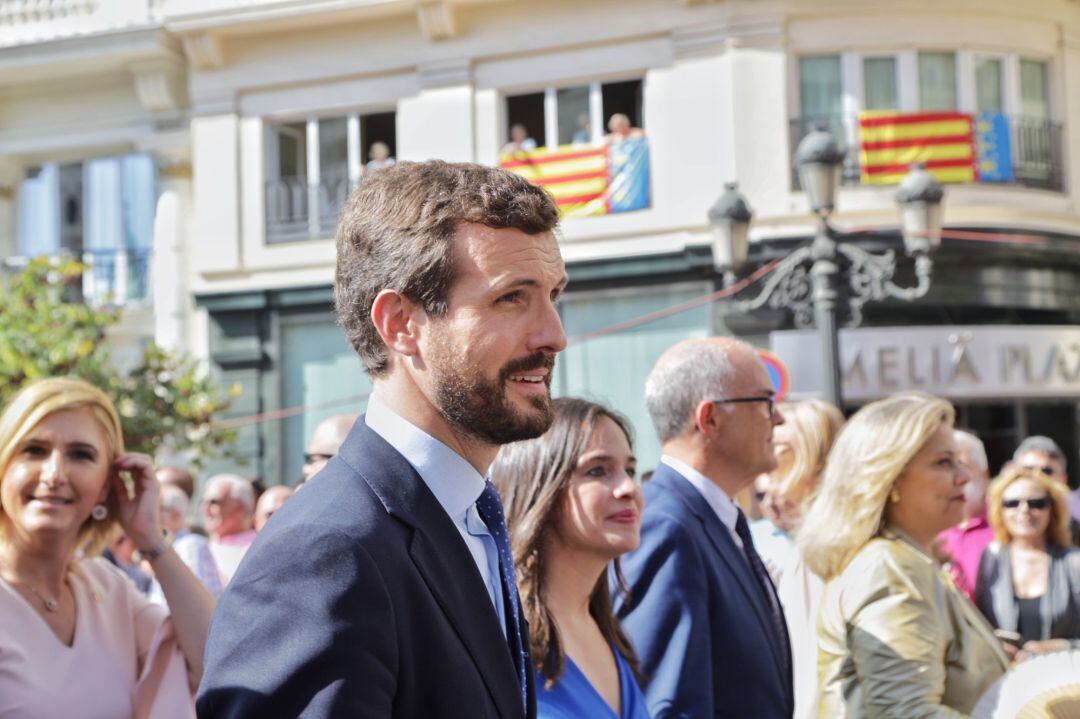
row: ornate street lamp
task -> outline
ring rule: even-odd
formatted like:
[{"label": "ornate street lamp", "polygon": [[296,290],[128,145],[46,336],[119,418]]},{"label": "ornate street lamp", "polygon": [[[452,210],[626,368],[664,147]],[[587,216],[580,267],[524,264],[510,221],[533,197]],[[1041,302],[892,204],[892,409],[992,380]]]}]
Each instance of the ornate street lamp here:
[{"label": "ornate street lamp", "polygon": [[941,240],[943,188],[925,168],[923,164],[912,165],[911,170],[901,183],[896,194],[896,199],[900,210],[901,222],[905,251],[912,256],[937,250]]},{"label": "ornate street lamp", "polygon": [[820,217],[826,217],[832,213],[835,207],[836,193],[841,181],[844,153],[835,137],[819,125],[799,143],[794,159],[801,186],[809,198],[812,211]]},{"label": "ornate street lamp", "polygon": [[[820,339],[825,398],[842,407],[838,336],[838,304],[844,301],[848,326],[860,325],[864,303],[889,298],[912,301],[927,294],[933,266],[930,255],[941,243],[943,187],[921,166],[914,166],[901,184],[896,197],[899,206],[905,254],[914,259],[916,285],[903,288],[892,281],[898,266],[894,250],[873,255],[852,242],[856,235],[842,233],[831,226],[828,219],[835,208],[836,191],[840,182],[844,153],[832,135],[820,128],[805,137],[796,151],[795,164],[812,210],[820,220],[814,239],[794,249],[770,272],[756,298],[735,301],[735,308],[746,313],[764,306],[792,311],[796,327],[815,327]],[[727,184],[723,195],[707,213],[713,230],[714,263],[718,271],[731,274],[744,264],[748,255],[748,234],[752,212],[734,184]]]},{"label": "ornate street lamp", "polygon": [[726,183],[724,193],[708,211],[708,217],[713,233],[713,255],[714,265],[718,271],[729,271],[739,268],[746,262],[748,255],[748,239],[750,222],[752,218],[752,212],[745,199],[738,191],[737,183]]}]

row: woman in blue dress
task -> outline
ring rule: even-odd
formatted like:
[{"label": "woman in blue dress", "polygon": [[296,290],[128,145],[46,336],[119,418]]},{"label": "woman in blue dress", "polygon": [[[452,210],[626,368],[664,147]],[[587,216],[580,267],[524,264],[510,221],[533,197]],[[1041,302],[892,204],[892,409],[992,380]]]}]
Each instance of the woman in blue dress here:
[{"label": "woman in blue dress", "polygon": [[610,570],[620,588],[624,586],[617,557],[638,547],[643,499],[632,451],[629,424],[623,417],[599,405],[579,399],[564,398],[552,401],[555,419],[547,432],[539,438],[503,446],[490,471],[503,500],[514,553],[523,610],[530,625],[530,638],[537,683],[538,719],[650,719],[638,681],[636,655],[613,613],[608,579]]}]

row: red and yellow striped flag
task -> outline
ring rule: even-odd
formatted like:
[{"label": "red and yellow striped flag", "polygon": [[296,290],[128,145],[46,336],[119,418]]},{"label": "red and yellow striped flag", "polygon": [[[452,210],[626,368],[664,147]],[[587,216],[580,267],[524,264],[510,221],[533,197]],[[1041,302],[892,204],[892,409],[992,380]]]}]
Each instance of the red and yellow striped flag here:
[{"label": "red and yellow striped flag", "polygon": [[531,151],[500,155],[500,166],[523,176],[535,184],[543,186],[552,194],[563,216],[603,215],[608,213],[607,192],[609,184],[609,155],[607,146],[587,147],[567,145],[552,150],[541,148]]},{"label": "red and yellow striped flag", "polygon": [[927,169],[940,183],[976,182],[976,156],[974,138],[974,121],[971,115],[954,112],[932,112],[912,114],[901,114],[893,112],[865,112],[860,114],[859,123],[861,182],[865,184],[898,184],[914,162],[925,163]]}]

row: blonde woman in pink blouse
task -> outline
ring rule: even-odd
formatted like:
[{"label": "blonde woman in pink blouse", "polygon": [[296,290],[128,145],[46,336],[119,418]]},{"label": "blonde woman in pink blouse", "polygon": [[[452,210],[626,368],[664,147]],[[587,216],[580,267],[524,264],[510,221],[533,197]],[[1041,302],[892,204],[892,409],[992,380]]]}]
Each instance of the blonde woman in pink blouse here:
[{"label": "blonde woman in pink blouse", "polygon": [[[105,393],[78,379],[56,378],[39,381],[20,391],[0,416],[0,618],[0,717],[149,717],[165,719],[194,716],[191,692],[201,678],[203,646],[215,601],[163,539],[158,514],[158,486],[149,456],[125,452],[118,414]],[[96,554],[120,526],[130,536],[155,572],[171,611],[144,598],[121,572]]]}]

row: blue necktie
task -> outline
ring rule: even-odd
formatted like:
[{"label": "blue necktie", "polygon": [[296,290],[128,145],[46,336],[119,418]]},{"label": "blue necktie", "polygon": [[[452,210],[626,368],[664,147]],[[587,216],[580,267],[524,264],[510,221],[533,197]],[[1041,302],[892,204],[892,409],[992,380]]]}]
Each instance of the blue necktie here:
[{"label": "blue necktie", "polygon": [[764,564],[755,549],[745,516],[740,509],[738,515],[735,530],[743,545],[743,550],[768,607],[775,633],[781,644],[781,658],[787,679],[790,681],[792,666],[790,643],[786,625],[772,581]]},{"label": "blue necktie", "polygon": [[497,548],[500,577],[506,611],[507,638],[511,654],[514,659],[519,680],[523,704],[527,704],[527,690],[526,677],[527,667],[526,652],[520,630],[520,602],[515,579],[515,568],[502,505],[498,492],[491,481],[487,479],[483,492],[475,504],[481,518],[488,528]]}]

